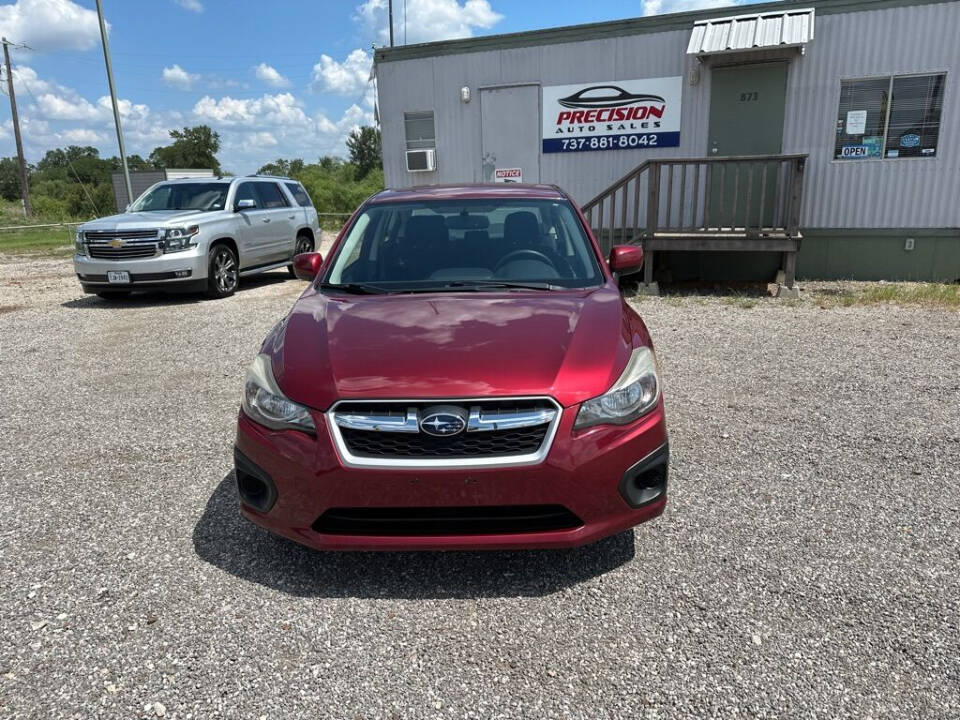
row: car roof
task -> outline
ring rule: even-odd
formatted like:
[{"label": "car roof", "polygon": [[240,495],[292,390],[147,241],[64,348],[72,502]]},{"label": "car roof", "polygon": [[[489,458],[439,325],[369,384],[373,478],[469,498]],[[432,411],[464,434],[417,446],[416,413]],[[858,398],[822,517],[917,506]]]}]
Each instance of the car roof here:
[{"label": "car roof", "polygon": [[420,186],[383,190],[372,197],[369,202],[374,203],[397,202],[412,202],[430,200],[494,199],[537,199],[566,200],[567,196],[556,185],[509,183],[485,184],[459,184]]},{"label": "car roof", "polygon": [[183,178],[173,178],[161,181],[159,182],[168,183],[195,183],[199,182],[204,183],[230,183],[236,181],[246,180],[255,181],[277,181],[287,183],[295,183],[299,184],[299,182],[291,178],[279,176],[255,175],[247,176],[214,176]]}]

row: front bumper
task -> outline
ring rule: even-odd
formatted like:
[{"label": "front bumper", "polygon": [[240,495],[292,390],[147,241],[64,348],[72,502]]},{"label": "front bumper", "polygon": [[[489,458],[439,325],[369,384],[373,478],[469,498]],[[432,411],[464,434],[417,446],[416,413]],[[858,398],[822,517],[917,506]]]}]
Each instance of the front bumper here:
[{"label": "front bumper", "polygon": [[[74,255],[74,268],[84,291],[90,293],[100,292],[106,290],[151,290],[190,291],[205,288],[208,269],[206,252],[198,246],[185,251],[132,260],[106,260],[93,258],[83,255]],[[132,282],[128,284],[114,284],[107,281],[107,271],[128,271]]]},{"label": "front bumper", "polygon": [[[248,519],[270,531],[315,548],[329,550],[369,550],[567,548],[596,541],[661,515],[666,504],[667,434],[662,403],[651,413],[628,426],[597,426],[574,434],[572,429],[578,407],[564,408],[549,454],[541,464],[523,467],[411,469],[345,467],[337,453],[322,413],[314,413],[317,437],[294,431],[272,431],[253,422],[240,412],[236,441],[236,459],[241,488],[241,510]],[[322,518],[345,511],[415,508],[420,513],[434,509],[503,508],[562,508],[574,516],[577,522],[555,529],[530,528],[505,531],[456,532],[445,526],[418,534],[378,534],[350,531],[325,532]],[[636,492],[637,474],[651,458],[658,463],[662,482],[658,492]],[[250,473],[266,476],[266,488],[259,494],[250,495]]]}]

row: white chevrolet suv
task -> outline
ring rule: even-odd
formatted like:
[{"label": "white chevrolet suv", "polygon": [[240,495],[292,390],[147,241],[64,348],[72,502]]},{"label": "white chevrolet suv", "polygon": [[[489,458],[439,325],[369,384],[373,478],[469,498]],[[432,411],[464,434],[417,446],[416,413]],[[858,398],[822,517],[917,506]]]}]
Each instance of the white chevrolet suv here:
[{"label": "white chevrolet suv", "polygon": [[292,256],[313,250],[320,237],[317,213],[302,185],[293,179],[263,176],[242,177],[173,180],[155,184],[130,205],[125,213],[91,221],[78,227],[76,237],[75,270],[84,291],[108,299],[122,298],[137,290],[202,291],[217,299],[233,294],[241,277],[286,266],[292,271]]}]

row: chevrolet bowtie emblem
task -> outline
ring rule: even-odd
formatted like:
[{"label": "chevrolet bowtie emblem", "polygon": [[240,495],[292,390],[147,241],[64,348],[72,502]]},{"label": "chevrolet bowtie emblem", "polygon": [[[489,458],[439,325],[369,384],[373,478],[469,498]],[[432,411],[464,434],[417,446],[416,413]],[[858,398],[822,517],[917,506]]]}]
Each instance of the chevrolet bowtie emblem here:
[{"label": "chevrolet bowtie emblem", "polygon": [[114,239],[109,242],[110,247],[117,248],[123,247],[125,244],[125,240],[121,239]]}]

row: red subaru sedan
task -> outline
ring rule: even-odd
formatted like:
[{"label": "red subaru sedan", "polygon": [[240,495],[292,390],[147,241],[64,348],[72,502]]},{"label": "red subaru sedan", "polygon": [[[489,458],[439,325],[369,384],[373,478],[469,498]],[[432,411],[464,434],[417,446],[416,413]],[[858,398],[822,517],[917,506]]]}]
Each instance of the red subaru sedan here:
[{"label": "red subaru sedan", "polygon": [[616,246],[605,259],[580,210],[566,194],[554,186],[504,184],[386,190],[370,198],[353,215],[325,260],[313,252],[295,257],[297,274],[312,283],[265,340],[246,377],[235,447],[236,480],[243,514],[252,521],[276,533],[319,549],[487,549],[571,547],[614,534],[662,514],[666,501],[669,451],[661,387],[652,340],[642,320],[620,295],[617,276],[640,270],[644,254],[637,246]]}]

